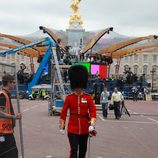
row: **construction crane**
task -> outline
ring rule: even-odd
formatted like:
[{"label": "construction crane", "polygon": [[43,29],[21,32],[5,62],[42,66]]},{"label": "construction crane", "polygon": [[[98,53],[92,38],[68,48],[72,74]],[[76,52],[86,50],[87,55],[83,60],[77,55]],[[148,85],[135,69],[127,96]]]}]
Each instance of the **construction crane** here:
[{"label": "construction crane", "polygon": [[44,55],[42,61],[41,61],[39,66],[36,72],[33,77],[32,81],[29,83],[28,84],[28,90],[31,91],[31,88],[38,83],[38,82],[43,71],[43,70],[48,63],[49,59],[50,60],[52,53],[52,47],[56,47],[54,46],[56,45],[54,41],[53,41],[48,37],[45,38],[40,40],[36,42],[34,42],[27,44],[21,46],[14,49],[6,50],[8,51],[2,52],[1,51],[0,56],[3,57],[7,55],[12,54],[27,48],[30,48],[37,45],[47,46],[48,47],[47,50]]},{"label": "construction crane", "polygon": [[[32,88],[36,85],[37,85],[40,79],[42,73],[48,63],[51,62],[51,98],[49,102],[48,101],[49,111],[50,115],[54,112],[58,110],[60,111],[61,109],[61,107],[57,108],[56,106],[58,102],[62,102],[62,104],[65,97],[67,91],[68,93],[69,91],[69,84],[63,82],[63,80],[60,69],[63,68],[69,68],[69,66],[67,65],[59,65],[59,62],[57,58],[56,49],[55,50],[56,43],[48,37],[45,38],[40,40],[39,41],[28,44],[23,45],[14,49],[9,50],[0,53],[0,56],[4,56],[15,53],[24,49],[32,47],[38,45],[46,46],[48,47],[44,55],[36,72],[34,75],[32,80],[28,84],[28,91],[31,92]],[[60,98],[60,100],[56,100]]]}]

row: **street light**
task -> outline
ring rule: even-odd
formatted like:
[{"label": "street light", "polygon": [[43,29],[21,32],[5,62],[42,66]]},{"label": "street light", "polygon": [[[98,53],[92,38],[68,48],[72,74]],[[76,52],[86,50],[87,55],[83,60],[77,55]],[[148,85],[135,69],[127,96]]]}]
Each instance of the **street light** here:
[{"label": "street light", "polygon": [[156,72],[154,68],[153,67],[151,72],[150,70],[152,77],[152,86],[151,84],[152,88],[152,93],[153,91],[153,86],[154,76],[155,72]]}]

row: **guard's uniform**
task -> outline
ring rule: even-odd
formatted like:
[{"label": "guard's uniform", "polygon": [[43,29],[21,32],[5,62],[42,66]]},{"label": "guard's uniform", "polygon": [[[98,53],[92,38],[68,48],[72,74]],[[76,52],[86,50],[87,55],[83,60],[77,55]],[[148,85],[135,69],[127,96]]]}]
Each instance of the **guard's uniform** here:
[{"label": "guard's uniform", "polygon": [[84,158],[86,154],[87,148],[87,141],[89,132],[88,131],[89,123],[92,118],[96,119],[96,107],[93,101],[91,96],[89,94],[83,93],[79,96],[75,93],[72,93],[66,97],[62,110],[60,118],[62,120],[65,122],[66,120],[67,112],[69,108],[70,115],[68,125],[68,130],[67,128],[69,140],[71,148],[70,154],[70,158],[77,158],[76,155],[77,157],[78,144],[79,146],[79,158]]}]

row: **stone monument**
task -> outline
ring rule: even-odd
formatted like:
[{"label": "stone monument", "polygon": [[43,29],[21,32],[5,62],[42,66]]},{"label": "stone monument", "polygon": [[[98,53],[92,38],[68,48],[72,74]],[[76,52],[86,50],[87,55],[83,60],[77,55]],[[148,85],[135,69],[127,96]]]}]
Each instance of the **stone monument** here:
[{"label": "stone monument", "polygon": [[83,42],[85,30],[84,31],[82,24],[83,26],[83,22],[81,16],[77,15],[79,14],[79,6],[78,6],[81,1],[82,0],[72,0],[71,7],[70,5],[71,9],[72,7],[73,13],[70,17],[69,24],[69,28],[66,30],[68,38],[68,45],[71,46],[70,53],[75,55],[79,55],[79,53],[82,49],[83,45]]}]

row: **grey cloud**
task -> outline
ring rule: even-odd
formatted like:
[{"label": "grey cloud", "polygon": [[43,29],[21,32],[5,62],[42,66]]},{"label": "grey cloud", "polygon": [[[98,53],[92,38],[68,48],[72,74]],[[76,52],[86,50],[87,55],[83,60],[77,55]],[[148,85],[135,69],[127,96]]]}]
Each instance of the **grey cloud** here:
[{"label": "grey cloud", "polygon": [[[81,15],[84,21],[84,27],[88,30],[94,30],[112,26],[120,33],[129,35],[138,34],[147,34],[157,32],[158,23],[157,19],[158,11],[157,12],[158,1],[156,0],[121,0],[82,0],[79,6],[80,10],[79,14]],[[40,25],[45,25],[48,27],[58,29],[66,29],[68,26],[69,17],[72,13],[72,9],[70,7],[71,0],[33,0],[35,1],[29,0],[3,0],[0,5],[0,19],[1,23],[0,28],[0,32],[10,33],[13,32],[12,34],[22,33],[28,32],[32,33],[32,31],[36,29]],[[131,29],[134,30],[132,34]],[[15,27],[15,29],[11,28]]]}]

